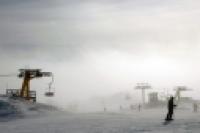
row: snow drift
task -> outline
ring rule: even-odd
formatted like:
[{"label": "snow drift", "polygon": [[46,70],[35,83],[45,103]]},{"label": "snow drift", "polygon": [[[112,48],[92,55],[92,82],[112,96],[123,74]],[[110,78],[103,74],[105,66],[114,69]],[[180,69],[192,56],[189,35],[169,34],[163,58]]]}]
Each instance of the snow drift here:
[{"label": "snow drift", "polygon": [[37,116],[43,115],[49,112],[57,110],[57,108],[53,106],[47,105],[40,103],[34,103],[27,101],[26,101],[22,99],[14,99],[6,97],[1,97],[0,100],[0,120],[8,120],[14,118],[28,117]]}]

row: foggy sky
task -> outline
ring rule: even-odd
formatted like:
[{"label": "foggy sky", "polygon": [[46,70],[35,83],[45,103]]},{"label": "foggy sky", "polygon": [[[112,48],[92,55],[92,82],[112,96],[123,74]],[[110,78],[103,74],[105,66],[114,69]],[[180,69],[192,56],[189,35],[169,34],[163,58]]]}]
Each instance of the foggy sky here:
[{"label": "foggy sky", "polygon": [[[52,71],[56,76],[55,85],[58,97],[73,100],[77,98],[109,93],[126,90],[132,90],[133,86],[138,82],[149,82],[158,89],[168,88],[172,88],[177,85],[186,85],[199,92],[200,66],[200,47],[199,43],[200,29],[200,8],[199,10],[200,2],[197,0],[131,0],[65,0],[20,0],[15,1],[11,0],[0,0],[0,50],[1,68],[0,72],[3,74],[17,72],[17,69],[26,67],[35,68],[41,68],[45,71]],[[11,80],[15,80],[8,85],[12,87],[20,86],[21,82],[13,79],[1,79],[1,88],[5,88],[5,84]],[[49,79],[44,80],[33,81],[33,87],[45,87]]]}]

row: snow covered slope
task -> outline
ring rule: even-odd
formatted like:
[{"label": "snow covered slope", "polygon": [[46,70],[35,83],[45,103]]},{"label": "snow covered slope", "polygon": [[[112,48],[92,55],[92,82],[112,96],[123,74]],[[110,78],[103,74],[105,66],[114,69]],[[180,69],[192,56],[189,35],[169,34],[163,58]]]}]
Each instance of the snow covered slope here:
[{"label": "snow covered slope", "polygon": [[140,112],[136,111],[127,113],[116,113],[112,112],[102,113],[87,113],[71,114],[63,112],[56,112],[51,114],[38,117],[32,117],[14,120],[15,121],[0,122],[0,132],[3,133],[199,133],[200,129],[200,113],[194,113],[190,110],[181,110],[179,109],[175,111],[175,120],[167,125],[163,125],[164,118],[166,114],[166,108],[161,109],[157,108],[158,109],[153,109],[143,110]]},{"label": "snow covered slope", "polygon": [[18,118],[38,116],[40,115],[44,115],[47,112],[54,110],[56,110],[56,108],[48,105],[37,103],[28,102],[21,99],[13,99],[6,97],[0,97],[0,121],[5,121]]}]

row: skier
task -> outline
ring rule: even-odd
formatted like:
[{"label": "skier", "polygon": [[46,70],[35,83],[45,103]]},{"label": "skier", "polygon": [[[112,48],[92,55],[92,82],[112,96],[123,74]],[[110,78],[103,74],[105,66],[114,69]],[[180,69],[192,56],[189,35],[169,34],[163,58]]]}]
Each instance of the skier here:
[{"label": "skier", "polygon": [[123,108],[120,104],[119,110],[120,109],[121,112],[123,110]]},{"label": "skier", "polygon": [[198,107],[197,103],[193,103],[193,112],[197,112],[198,108]]},{"label": "skier", "polygon": [[104,108],[104,112],[107,112],[107,108],[105,106]]},{"label": "skier", "polygon": [[139,103],[138,108],[139,113],[141,110],[141,105]]},{"label": "skier", "polygon": [[165,120],[168,121],[173,120],[172,116],[173,116],[174,107],[176,107],[176,105],[174,105],[174,98],[175,97],[171,96],[168,102],[168,112]]}]

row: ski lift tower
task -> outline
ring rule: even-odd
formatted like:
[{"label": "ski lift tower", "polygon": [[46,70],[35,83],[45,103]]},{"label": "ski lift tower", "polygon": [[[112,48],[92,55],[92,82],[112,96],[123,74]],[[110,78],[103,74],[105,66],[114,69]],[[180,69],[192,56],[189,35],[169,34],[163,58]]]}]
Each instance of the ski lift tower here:
[{"label": "ski lift tower", "polygon": [[140,89],[142,92],[142,103],[145,104],[145,90],[147,89],[151,89],[151,86],[147,83],[137,83],[136,87],[134,88],[136,89]]},{"label": "ski lift tower", "polygon": [[27,100],[31,100],[36,101],[36,92],[33,93],[35,94],[31,93],[34,91],[30,91],[30,81],[35,78],[49,77],[53,74],[50,72],[42,72],[41,69],[19,69],[20,72],[18,76],[19,78],[23,78],[22,88],[21,88],[19,96]]},{"label": "ski lift tower", "polygon": [[176,97],[179,102],[181,98],[181,92],[184,91],[190,91],[192,89],[189,89],[185,86],[177,86],[174,90],[176,91],[175,97],[175,99]]}]

